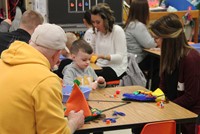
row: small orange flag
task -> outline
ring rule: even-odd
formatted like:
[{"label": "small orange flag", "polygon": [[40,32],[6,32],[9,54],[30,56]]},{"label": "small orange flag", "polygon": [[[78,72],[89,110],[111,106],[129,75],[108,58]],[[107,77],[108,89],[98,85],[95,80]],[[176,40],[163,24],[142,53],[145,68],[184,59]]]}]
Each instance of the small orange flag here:
[{"label": "small orange flag", "polygon": [[75,110],[73,111],[77,112],[81,110],[85,111],[84,112],[84,116],[87,117],[92,115],[91,111],[84,95],[77,84],[75,82],[73,88],[73,89],[71,93],[69,98],[66,103],[66,107],[65,116],[69,116],[68,115],[71,110]]}]

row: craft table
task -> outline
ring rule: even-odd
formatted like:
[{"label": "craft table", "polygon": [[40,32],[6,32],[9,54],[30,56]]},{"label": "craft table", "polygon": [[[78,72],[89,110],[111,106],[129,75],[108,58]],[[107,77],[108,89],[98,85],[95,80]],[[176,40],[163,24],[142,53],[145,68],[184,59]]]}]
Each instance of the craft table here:
[{"label": "craft table", "polygon": [[[119,118],[118,118],[116,123],[107,124],[101,120],[95,123],[96,122],[90,122],[90,124],[84,124],[84,126],[78,130],[77,129],[76,134],[80,134],[86,132],[88,133],[106,131],[124,129],[133,128],[139,125],[143,125],[147,123],[160,121],[171,120],[175,120],[177,124],[193,122],[195,122],[198,115],[194,113],[172,102],[171,102],[164,104],[164,108],[161,108],[156,105],[156,102],[142,102],[132,101],[129,103],[127,103],[121,100],[122,98],[122,94],[125,93],[131,93],[137,90],[147,90],[143,87],[139,86],[129,86],[127,87],[121,87],[107,88],[99,90],[96,90],[91,92],[89,97],[88,102],[91,107],[97,108],[101,110],[103,110],[108,109],[102,114],[105,114],[107,118],[111,117],[113,116],[111,116],[114,110],[121,112],[123,112],[127,115]],[[117,90],[120,90],[120,93],[117,98],[111,98],[110,96],[115,94]]]}]

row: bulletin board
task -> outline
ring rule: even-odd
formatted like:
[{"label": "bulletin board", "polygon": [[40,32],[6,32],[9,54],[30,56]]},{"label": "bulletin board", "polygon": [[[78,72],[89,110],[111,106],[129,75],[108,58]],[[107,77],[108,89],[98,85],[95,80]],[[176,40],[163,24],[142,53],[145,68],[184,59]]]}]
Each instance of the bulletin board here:
[{"label": "bulletin board", "polygon": [[63,27],[82,27],[83,25],[83,16],[85,11],[89,9],[94,5],[98,4],[99,3],[108,3],[112,10],[114,11],[115,21],[118,24],[122,24],[122,12],[123,0],[48,0],[48,22],[60,25]]}]

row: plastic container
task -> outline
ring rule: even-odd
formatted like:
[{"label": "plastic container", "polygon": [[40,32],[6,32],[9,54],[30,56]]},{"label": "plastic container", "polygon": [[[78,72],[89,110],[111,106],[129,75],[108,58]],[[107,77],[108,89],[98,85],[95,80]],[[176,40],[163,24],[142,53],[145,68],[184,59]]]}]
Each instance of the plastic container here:
[{"label": "plastic container", "polygon": [[[63,98],[62,102],[65,103],[66,103],[66,102],[68,99],[72,91],[72,87],[74,87],[72,85],[69,85],[65,86],[62,90]],[[80,86],[80,88],[84,95],[87,100],[89,96],[89,95],[91,91],[91,88],[90,88],[86,86]]]}]

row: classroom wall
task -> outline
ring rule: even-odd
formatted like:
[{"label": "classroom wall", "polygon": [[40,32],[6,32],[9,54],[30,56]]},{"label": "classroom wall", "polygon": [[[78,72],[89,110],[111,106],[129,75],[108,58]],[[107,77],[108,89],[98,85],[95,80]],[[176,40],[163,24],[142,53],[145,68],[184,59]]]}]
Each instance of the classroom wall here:
[{"label": "classroom wall", "polygon": [[48,21],[51,23],[53,23],[61,25],[65,27],[79,27],[83,26],[83,20],[82,22],[83,16],[85,11],[91,9],[91,7],[98,4],[99,3],[108,3],[113,11],[114,11],[114,15],[116,20],[116,23],[122,23],[122,6],[123,0],[82,0],[61,0],[57,1],[53,0],[48,0],[47,8],[48,10]]}]

